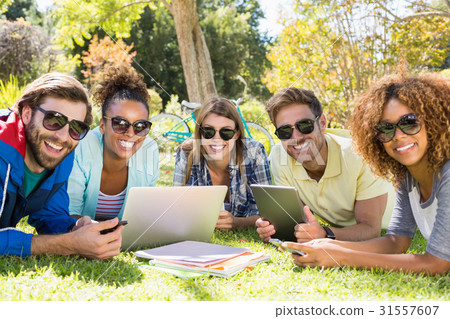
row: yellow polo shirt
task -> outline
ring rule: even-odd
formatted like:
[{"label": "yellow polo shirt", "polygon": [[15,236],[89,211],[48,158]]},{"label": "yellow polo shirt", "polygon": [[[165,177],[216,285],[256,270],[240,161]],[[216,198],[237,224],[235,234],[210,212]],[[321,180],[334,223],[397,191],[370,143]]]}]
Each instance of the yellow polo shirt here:
[{"label": "yellow polo shirt", "polygon": [[362,161],[362,158],[353,152],[351,137],[348,130],[326,129],[325,136],[328,148],[328,155],[327,164],[324,174],[319,182],[309,177],[303,166],[287,154],[280,142],[274,146],[270,156],[270,164],[275,185],[283,185],[296,187],[303,203],[309,206],[314,213],[332,226],[343,227],[355,224],[354,209],[355,201],[370,199],[388,193],[388,200],[382,223],[382,228],[386,229],[388,225],[395,201],[395,192],[392,184],[381,178],[375,178],[368,165]]}]

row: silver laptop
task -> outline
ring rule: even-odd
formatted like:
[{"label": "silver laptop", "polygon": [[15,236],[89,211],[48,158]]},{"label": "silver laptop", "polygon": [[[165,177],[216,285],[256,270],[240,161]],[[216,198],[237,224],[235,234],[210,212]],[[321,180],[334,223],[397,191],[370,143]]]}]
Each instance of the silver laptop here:
[{"label": "silver laptop", "polygon": [[277,238],[283,241],[296,241],[294,233],[294,228],[297,223],[306,222],[306,217],[303,210],[303,204],[296,188],[287,186],[264,185],[252,184],[250,186],[256,202],[261,218],[268,220],[274,225],[276,232],[272,237]]},{"label": "silver laptop", "polygon": [[154,247],[187,240],[210,242],[227,190],[227,186],[184,186],[182,187],[132,187],[128,192],[122,219],[128,222],[122,233],[122,249],[129,249],[135,247]]}]

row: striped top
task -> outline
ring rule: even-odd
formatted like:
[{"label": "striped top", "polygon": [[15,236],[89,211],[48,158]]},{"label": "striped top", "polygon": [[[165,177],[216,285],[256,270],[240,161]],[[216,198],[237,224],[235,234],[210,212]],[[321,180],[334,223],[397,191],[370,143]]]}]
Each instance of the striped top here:
[{"label": "striped top", "polygon": [[111,219],[117,216],[120,212],[124,202],[126,194],[126,187],[121,193],[114,195],[107,195],[99,191],[99,193],[95,217],[95,220],[104,220]]}]

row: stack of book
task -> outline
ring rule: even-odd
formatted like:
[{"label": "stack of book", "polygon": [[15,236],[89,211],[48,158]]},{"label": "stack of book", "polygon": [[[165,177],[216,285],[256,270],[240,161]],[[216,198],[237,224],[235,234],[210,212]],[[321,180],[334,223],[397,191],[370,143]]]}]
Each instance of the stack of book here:
[{"label": "stack of book", "polygon": [[156,248],[134,252],[136,256],[142,258],[150,259],[149,264],[154,267],[177,276],[186,278],[207,275],[212,275],[222,277],[229,277],[244,269],[260,262],[269,260],[270,256],[263,253],[257,253],[249,252],[247,248],[230,247],[226,246],[194,241],[185,241]]}]

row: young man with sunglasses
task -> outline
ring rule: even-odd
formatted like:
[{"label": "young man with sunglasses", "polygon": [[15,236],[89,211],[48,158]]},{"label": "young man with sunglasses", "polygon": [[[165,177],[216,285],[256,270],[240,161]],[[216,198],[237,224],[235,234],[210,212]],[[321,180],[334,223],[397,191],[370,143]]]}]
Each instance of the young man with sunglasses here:
[{"label": "young man with sunglasses", "polygon": [[[43,76],[27,86],[23,94],[13,108],[14,112],[5,110],[0,116],[0,185],[1,189],[0,224],[0,255],[14,255],[23,256],[45,254],[56,254],[63,255],[78,254],[92,258],[108,258],[118,254],[121,243],[121,225],[117,230],[103,236],[100,231],[112,228],[118,223],[117,219],[101,223],[93,223],[88,217],[78,221],[69,216],[68,209],[69,201],[67,191],[67,182],[73,163],[73,151],[79,142],[87,133],[92,119],[87,90],[71,76],[55,73],[51,73]],[[24,233],[14,228],[21,219],[27,216],[30,224],[35,227],[39,235]]]},{"label": "young man with sunglasses", "polygon": [[[349,134],[346,130],[326,129],[327,122],[320,103],[312,91],[290,87],[279,92],[268,101],[266,108],[272,121],[276,128],[276,134],[282,142],[273,148],[270,158],[273,177],[276,185],[295,186],[299,192],[307,219],[307,223],[297,225],[293,231],[299,242],[305,242],[318,238],[325,238],[358,241],[380,236],[381,227],[386,228],[392,211],[394,195],[393,186],[381,179],[376,179],[362,159],[353,152]],[[275,229],[269,222],[259,219],[256,223],[260,237],[266,242],[275,234]],[[321,226],[318,219],[325,222],[331,226]]]}]

